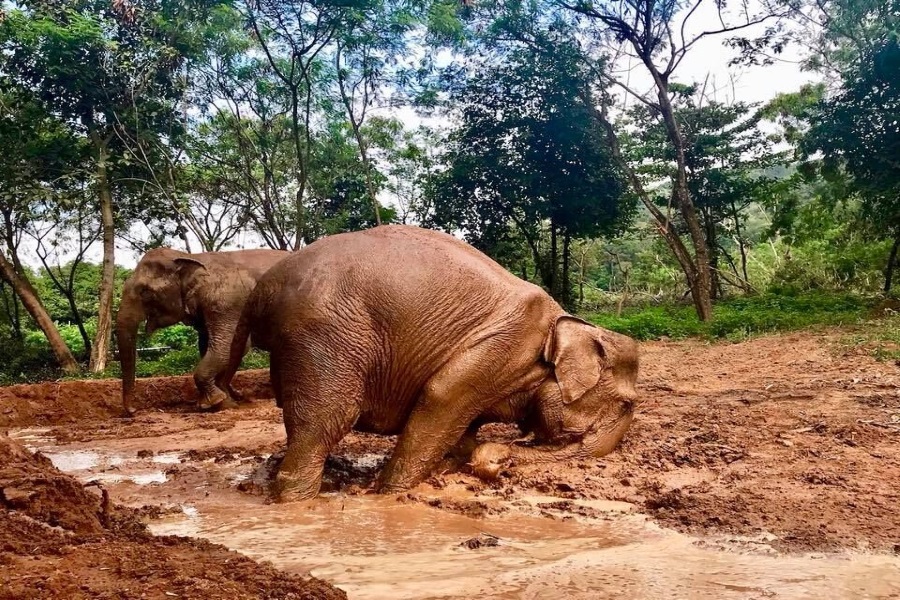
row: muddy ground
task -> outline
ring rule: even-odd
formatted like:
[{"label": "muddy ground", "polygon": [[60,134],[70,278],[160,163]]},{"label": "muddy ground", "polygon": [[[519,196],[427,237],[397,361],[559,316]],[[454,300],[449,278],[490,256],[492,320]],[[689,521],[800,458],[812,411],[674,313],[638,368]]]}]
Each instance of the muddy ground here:
[{"label": "muddy ground", "polygon": [[[635,423],[617,452],[601,460],[512,468],[490,483],[463,472],[438,474],[408,493],[384,498],[371,495],[369,489],[395,440],[351,433],[328,461],[326,494],[317,503],[266,505],[263,486],[285,442],[280,413],[270,400],[266,372],[243,372],[236,386],[260,399],[238,409],[214,414],[192,413],[193,385],[189,377],[141,380],[138,401],[146,408],[133,420],[120,417],[117,381],[83,381],[0,388],[0,425],[32,448],[42,449],[59,466],[84,481],[98,481],[115,503],[134,507],[156,533],[176,532],[211,539],[292,572],[333,579],[353,597],[465,597],[480,584],[479,596],[536,597],[549,579],[565,577],[568,598],[578,589],[597,597],[677,597],[816,597],[804,583],[796,594],[778,595],[799,580],[832,584],[799,556],[866,556],[868,562],[839,597],[899,597],[900,588],[900,365],[876,361],[863,350],[840,344],[848,332],[832,330],[763,337],[740,343],[662,342],[644,344],[639,385],[643,399]],[[759,586],[682,578],[683,595],[659,589],[646,577],[605,581],[585,570],[601,555],[562,551],[547,540],[589,540],[598,547],[627,546],[631,528],[637,537],[676,540],[684,546],[657,547],[661,557],[695,548],[776,556],[795,573]],[[106,554],[145,560],[143,552],[193,565],[218,565],[212,586],[232,571],[222,567],[226,550],[200,542],[167,542],[138,537],[153,547],[131,550],[134,540],[104,531],[76,538],[70,554],[52,554],[55,543],[0,546],[0,573],[21,578],[48,572],[75,574]],[[452,548],[452,560],[478,570],[463,557],[483,552],[496,572],[487,583],[471,580],[471,574],[446,573],[456,584],[435,591],[440,572],[427,581],[429,588],[398,588],[364,573],[369,570],[391,571],[401,553],[418,573],[438,564]],[[155,562],[143,569],[115,571],[140,589],[160,590]],[[35,525],[7,509],[3,517],[5,534]],[[482,439],[513,440],[517,432],[493,425],[481,433]],[[410,559],[410,543],[445,553]],[[382,536],[374,543],[367,531],[376,520]],[[724,560],[712,553],[696,557],[703,564]],[[527,564],[529,571],[505,579],[503,574]],[[136,597],[120,591],[106,596],[84,592],[89,597]],[[551,577],[536,570],[555,560]],[[430,530],[407,540],[426,521]],[[271,569],[247,561],[242,569]],[[176,570],[176,581],[197,575]],[[193,598],[188,587],[171,593]],[[743,582],[759,579],[750,568]],[[822,563],[826,574],[840,569]],[[808,580],[795,577],[808,568]]]}]

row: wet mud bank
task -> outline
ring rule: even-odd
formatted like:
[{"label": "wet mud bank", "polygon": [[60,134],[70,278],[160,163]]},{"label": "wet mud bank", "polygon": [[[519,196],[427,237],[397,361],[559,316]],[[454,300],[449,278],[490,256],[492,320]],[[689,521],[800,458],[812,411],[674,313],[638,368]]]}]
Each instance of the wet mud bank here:
[{"label": "wet mud bank", "polygon": [[[141,512],[123,507],[112,501],[104,487],[89,485],[59,471],[47,456],[32,453],[18,442],[5,436],[0,439],[0,599],[67,598],[272,598],[339,600],[347,595],[324,581],[283,572],[269,565],[260,564],[222,546],[200,539],[153,535],[141,520]],[[82,456],[67,464],[74,469],[94,466]]]},{"label": "wet mud bank", "polygon": [[[180,396],[178,377],[145,387],[144,401],[150,408],[131,420],[80,407],[66,416],[65,405],[93,401],[92,384],[101,407],[118,400],[105,389],[115,382],[76,382],[79,394],[68,401],[46,385],[0,389],[0,412],[6,414],[10,438],[44,455],[42,460],[71,475],[66,494],[86,493],[101,507],[103,489],[112,505],[127,507],[160,540],[175,540],[208,557],[191,559],[192,564],[230,564],[221,545],[283,577],[311,576],[330,582],[353,598],[900,598],[900,488],[900,368],[836,349],[839,332],[825,335],[800,334],[760,338],[739,344],[659,343],[643,345],[639,416],[618,451],[600,460],[518,467],[487,483],[464,471],[439,474],[407,493],[382,497],[369,489],[395,441],[391,438],[351,433],[327,462],[326,492],[312,502],[267,504],[264,488],[285,445],[280,413],[268,399],[216,414],[193,414],[188,393]],[[50,550],[31,566],[25,546],[2,546],[0,572],[17,578],[84,568],[77,556],[57,555],[39,571]],[[511,441],[517,432],[494,425],[480,433],[485,440]],[[264,398],[268,383],[258,372],[245,374]],[[116,554],[116,533],[107,542],[93,541],[92,552],[109,542],[109,558]],[[24,516],[6,500],[5,522]],[[256,591],[228,597],[293,597]],[[135,575],[153,580],[158,563]],[[171,592],[189,598],[199,587]],[[15,395],[13,419],[4,401]],[[195,570],[181,579],[200,582]],[[50,592],[39,597],[71,597]]]}]

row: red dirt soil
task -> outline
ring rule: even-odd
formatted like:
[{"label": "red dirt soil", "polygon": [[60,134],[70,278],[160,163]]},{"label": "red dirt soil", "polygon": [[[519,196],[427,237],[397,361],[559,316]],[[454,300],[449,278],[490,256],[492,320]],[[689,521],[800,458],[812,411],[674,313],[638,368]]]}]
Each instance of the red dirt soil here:
[{"label": "red dirt soil", "polygon": [[106,498],[92,493],[73,478],[58,471],[41,454],[33,454],[10,438],[0,437],[0,577],[0,599],[39,598],[211,598],[326,600],[346,599],[346,595],[323,581],[286,574],[270,566],[260,564],[215,544],[179,537],[157,537],[150,535],[132,510],[115,507]]},{"label": "red dirt soil", "polygon": [[[110,418],[123,416],[121,380],[72,380],[0,387],[0,428],[49,425]],[[136,381],[135,404],[140,410],[194,411],[199,394],[192,376],[143,378]],[[235,386],[249,399],[273,397],[267,370],[249,370],[240,372],[235,377]]]},{"label": "red dirt soil", "polygon": [[[900,486],[900,370],[894,362],[878,362],[862,351],[841,346],[846,329],[762,337],[740,343],[662,342],[643,344],[639,387],[643,400],[634,424],[618,450],[603,459],[550,465],[519,465],[503,472],[498,480],[486,483],[465,472],[440,473],[397,500],[429,503],[436,508],[480,516],[510,509],[494,499],[517,500],[534,495],[627,501],[665,526],[696,534],[775,535],[772,545],[783,551],[828,551],[863,548],[881,552],[900,552]],[[32,497],[18,482],[2,513],[0,575],[25,589],[47,580],[45,597],[78,597],[81,585],[99,585],[96,597],[130,597],[128,585],[193,598],[213,589],[218,597],[259,597],[258,582],[271,580],[281,587],[303,583],[204,542],[151,538],[129,525],[123,532],[97,509],[97,498],[58,474],[51,476],[44,461],[29,466],[48,481],[42,495]],[[83,381],[0,388],[0,427],[50,426],[57,441],[121,440],[122,448],[137,451],[155,435],[185,441],[186,461],[172,468],[188,477],[204,477],[204,458],[246,456],[250,460],[280,450],[285,442],[280,412],[269,400],[213,414],[192,413],[196,392],[190,377],[141,380],[138,394],[143,410],[135,419],[120,419],[119,381]],[[325,481],[349,494],[369,493],[380,463],[355,464],[348,456],[388,454],[394,439],[351,433],[329,459]],[[270,397],[266,371],[243,372],[235,387],[252,397]],[[590,509],[559,501],[540,512],[549,518],[573,518]],[[518,433],[508,427],[489,426],[479,435],[483,440],[512,441]],[[20,465],[0,476],[17,482],[32,473]],[[249,493],[262,493],[262,486],[249,480],[237,487]],[[62,497],[76,498],[76,507],[57,513]],[[27,511],[15,504],[29,498]],[[84,493],[95,503],[85,509]],[[235,486],[223,478],[214,485]]]}]

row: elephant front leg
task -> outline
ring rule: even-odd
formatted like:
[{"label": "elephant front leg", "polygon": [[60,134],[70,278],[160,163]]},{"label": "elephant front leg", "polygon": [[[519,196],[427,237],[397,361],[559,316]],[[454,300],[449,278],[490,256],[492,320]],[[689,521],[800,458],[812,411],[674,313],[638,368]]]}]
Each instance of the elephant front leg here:
[{"label": "elephant front leg", "polygon": [[194,380],[200,394],[198,405],[201,410],[217,410],[223,408],[229,408],[237,405],[231,398],[219,385],[218,381],[226,370],[230,345],[230,338],[227,342],[220,340],[221,336],[210,334],[208,338],[207,350],[194,371]]},{"label": "elephant front leg", "polygon": [[508,341],[503,338],[492,338],[477,346],[467,349],[449,361],[426,384],[423,397],[412,412],[395,449],[380,478],[379,490],[388,493],[409,489],[429,476],[448,451],[455,446],[486,407],[520,389],[527,388],[530,367],[525,360],[519,365],[509,364],[499,371],[507,376],[505,380],[498,379],[497,356],[509,356],[511,352]]}]

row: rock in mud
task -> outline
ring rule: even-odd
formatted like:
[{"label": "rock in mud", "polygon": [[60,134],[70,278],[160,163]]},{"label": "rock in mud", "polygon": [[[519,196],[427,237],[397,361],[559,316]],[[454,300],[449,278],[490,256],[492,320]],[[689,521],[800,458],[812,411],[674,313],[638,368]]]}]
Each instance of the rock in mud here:
[{"label": "rock in mud", "polygon": [[499,546],[499,538],[491,535],[482,533],[461,543],[459,546],[472,550],[484,547],[494,547]]}]

